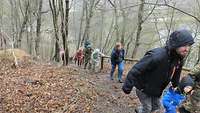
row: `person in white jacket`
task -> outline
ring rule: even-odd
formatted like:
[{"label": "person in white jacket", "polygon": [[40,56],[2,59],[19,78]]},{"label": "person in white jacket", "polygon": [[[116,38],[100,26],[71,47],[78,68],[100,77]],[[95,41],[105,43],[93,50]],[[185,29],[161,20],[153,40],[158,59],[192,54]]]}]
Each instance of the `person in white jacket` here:
[{"label": "person in white jacket", "polygon": [[91,57],[92,61],[92,70],[95,72],[99,70],[94,69],[99,66],[100,58],[101,56],[105,56],[102,52],[101,53],[99,49],[95,49],[92,53]]}]

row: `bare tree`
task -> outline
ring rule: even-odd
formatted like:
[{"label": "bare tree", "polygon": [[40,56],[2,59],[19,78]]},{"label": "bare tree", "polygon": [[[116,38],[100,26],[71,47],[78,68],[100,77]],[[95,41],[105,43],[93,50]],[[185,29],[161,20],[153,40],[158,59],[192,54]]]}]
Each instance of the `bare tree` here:
[{"label": "bare tree", "polygon": [[36,56],[39,56],[39,49],[40,45],[39,47],[41,35],[41,25],[42,13],[42,9],[43,5],[41,4],[43,4],[43,0],[37,0],[39,1],[39,5],[37,13],[37,21],[36,32],[35,47]]},{"label": "bare tree", "polygon": [[119,18],[117,8],[116,1],[114,1],[114,11],[115,23],[114,27],[116,35],[116,41],[119,42],[120,40],[119,35],[119,31],[118,18]]},{"label": "bare tree", "polygon": [[161,36],[160,35],[158,27],[158,20],[156,16],[154,14],[154,18],[155,22],[154,21],[156,32],[157,32],[160,44],[162,46]]},{"label": "bare tree", "polygon": [[155,8],[158,3],[158,0],[156,2],[154,6],[150,12],[146,17],[143,17],[144,12],[144,8],[145,0],[140,0],[141,2],[140,7],[139,5],[138,16],[138,22],[136,36],[134,48],[132,54],[132,56],[130,57],[135,58],[136,54],[138,50],[138,48],[140,44],[139,42],[142,29],[142,25],[150,16],[153,12]]},{"label": "bare tree", "polygon": [[65,5],[64,5],[62,0],[60,0],[59,3],[60,12],[61,18],[61,31],[63,43],[63,47],[65,52],[64,55],[64,61],[63,65],[67,65],[68,63],[69,56],[68,41],[67,43],[68,39],[67,41],[68,37],[68,22],[69,18],[68,20],[69,16],[69,0],[65,0]]},{"label": "bare tree", "polygon": [[81,47],[82,46],[84,41],[89,39],[90,34],[89,36],[90,32],[90,25],[93,14],[93,9],[95,4],[95,0],[88,0],[90,1],[86,2],[86,9],[85,7],[86,11],[85,9],[86,13],[86,25],[85,29],[81,43]]},{"label": "bare tree", "polygon": [[112,28],[113,28],[114,21],[114,17],[113,16],[112,20],[109,30],[109,31],[106,37],[104,45],[102,51],[103,52],[105,53],[105,48],[107,48],[108,43],[109,45],[110,40],[112,37],[112,35],[114,31]]},{"label": "bare tree", "polygon": [[80,25],[79,32],[78,40],[77,51],[81,44],[81,37],[83,24],[85,12],[86,5],[85,1],[83,1],[83,5],[82,8],[83,6],[82,11],[81,15],[82,14],[80,21]]},{"label": "bare tree", "polygon": [[144,8],[144,4],[145,0],[140,0],[141,2],[140,6],[139,7],[138,16],[138,20],[137,31],[136,36],[135,43],[132,55],[132,56],[130,57],[135,58],[139,45],[140,33],[141,35],[142,28],[143,18]]},{"label": "bare tree", "polygon": [[56,40],[55,43],[55,49],[54,53],[55,51],[53,58],[54,59],[56,60],[54,61],[59,61],[60,60],[59,51],[59,34],[58,36],[59,31],[57,30],[59,30],[58,23],[59,9],[58,5],[58,1],[56,0],[49,0],[49,3],[52,14],[53,20],[54,29],[55,39]]},{"label": "bare tree", "polygon": [[[100,48],[101,52],[103,49],[102,44],[103,46],[103,42],[104,36],[103,38],[104,30],[104,26],[105,28],[104,24],[105,18],[105,12],[107,11],[104,10],[106,6],[106,1],[104,1],[103,5],[103,9],[99,11],[101,11],[101,28],[99,41],[98,48]],[[97,1],[98,2],[94,5],[96,6],[99,2],[101,0]]]},{"label": "bare tree", "polygon": [[29,1],[30,3],[29,2],[30,5],[28,9],[28,21],[26,25],[26,36],[27,34],[26,39],[27,37],[28,50],[29,54],[32,54],[30,55],[34,54],[34,50],[33,52],[34,49],[33,47],[34,37],[34,31],[33,24],[35,20],[35,15],[34,15],[36,11],[37,11],[36,6],[38,6],[38,5],[36,1]]},{"label": "bare tree", "polygon": [[[10,23],[11,21],[11,25],[12,29],[11,27],[12,31],[11,35],[12,34],[11,36],[14,41],[15,39],[15,34],[14,36],[15,31],[15,27],[14,18],[11,18]],[[9,0],[10,6],[11,4],[11,10],[10,8],[11,13],[10,17],[14,17],[15,7],[13,2],[16,0]]]},{"label": "bare tree", "polygon": [[18,10],[19,12],[16,0],[9,0],[9,1],[11,8],[10,10],[11,14],[10,12],[11,16],[10,14],[11,20],[10,18],[11,26],[11,31],[12,29],[11,33],[12,41],[16,43],[14,44],[17,45],[16,40],[19,39],[19,29],[21,29],[19,23],[20,25],[20,18],[19,14]]},{"label": "bare tree", "polygon": [[20,48],[21,48],[21,43],[23,35],[22,35],[25,29],[26,25],[28,21],[29,13],[28,15],[29,11],[28,12],[30,5],[30,1],[28,0],[24,1],[23,7],[24,5],[25,9],[24,11],[21,3],[21,0],[19,0],[19,4],[21,12],[23,17],[23,21],[20,28],[19,36],[16,42],[15,43],[15,47]]}]

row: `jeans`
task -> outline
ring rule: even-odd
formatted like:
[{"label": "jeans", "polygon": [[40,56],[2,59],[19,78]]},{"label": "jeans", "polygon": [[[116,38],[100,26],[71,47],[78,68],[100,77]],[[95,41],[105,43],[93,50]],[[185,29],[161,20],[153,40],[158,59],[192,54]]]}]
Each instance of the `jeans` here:
[{"label": "jeans", "polygon": [[151,113],[155,111],[159,110],[161,105],[160,104],[160,98],[158,97],[153,97],[148,95],[137,89],[136,90],[136,94],[138,97],[142,105],[141,109],[137,111],[140,113]]},{"label": "jeans", "polygon": [[113,75],[115,71],[116,66],[118,65],[118,80],[121,81],[122,79],[122,77],[124,69],[124,62],[123,61],[119,63],[112,63],[111,66],[112,64],[111,74],[110,75],[111,79],[113,79]]}]

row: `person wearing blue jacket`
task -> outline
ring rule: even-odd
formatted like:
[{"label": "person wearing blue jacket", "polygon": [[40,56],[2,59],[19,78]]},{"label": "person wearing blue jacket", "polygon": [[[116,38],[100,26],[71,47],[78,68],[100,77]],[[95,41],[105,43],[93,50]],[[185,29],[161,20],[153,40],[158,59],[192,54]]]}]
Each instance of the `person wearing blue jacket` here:
[{"label": "person wearing blue jacket", "polygon": [[194,84],[194,82],[190,76],[189,75],[182,78],[180,84],[179,82],[179,86],[175,89],[171,88],[173,87],[168,88],[168,89],[164,94],[162,98],[162,102],[163,106],[165,109],[165,113],[178,113],[176,112],[178,108],[179,107],[180,107],[184,100],[185,102],[186,98],[186,95],[191,94]]},{"label": "person wearing blue jacket", "polygon": [[122,77],[124,69],[124,57],[125,51],[122,47],[121,43],[116,43],[116,44],[113,50],[112,49],[111,58],[111,65],[112,67],[110,75],[110,79],[113,80],[113,75],[115,71],[116,66],[118,66],[118,82],[122,83],[123,81],[122,82]]},{"label": "person wearing blue jacket", "polygon": [[125,81],[122,88],[125,94],[129,94],[134,86],[136,89],[136,94],[140,101],[142,107],[138,107],[138,108],[134,110],[138,113],[151,113],[160,110],[160,98],[164,89],[165,89],[167,85],[171,82],[173,88],[177,87],[178,83],[179,83],[180,75],[182,69],[184,58],[188,53],[191,46],[194,42],[194,40],[190,32],[186,30],[177,30],[170,34],[170,35],[169,39],[168,39],[165,47],[156,48],[151,50],[147,51],[143,58],[138,61],[132,68],[128,73]]}]

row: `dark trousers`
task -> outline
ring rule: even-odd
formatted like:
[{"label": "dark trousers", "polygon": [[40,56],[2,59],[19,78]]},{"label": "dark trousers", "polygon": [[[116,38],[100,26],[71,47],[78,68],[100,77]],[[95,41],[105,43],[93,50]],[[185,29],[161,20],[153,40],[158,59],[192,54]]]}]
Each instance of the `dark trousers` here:
[{"label": "dark trousers", "polygon": [[160,104],[160,99],[161,98],[157,97],[150,96],[137,89],[136,90],[136,94],[140,101],[142,106],[141,107],[141,108],[137,110],[138,112],[139,113],[151,113],[156,111],[159,110],[161,105]]}]

